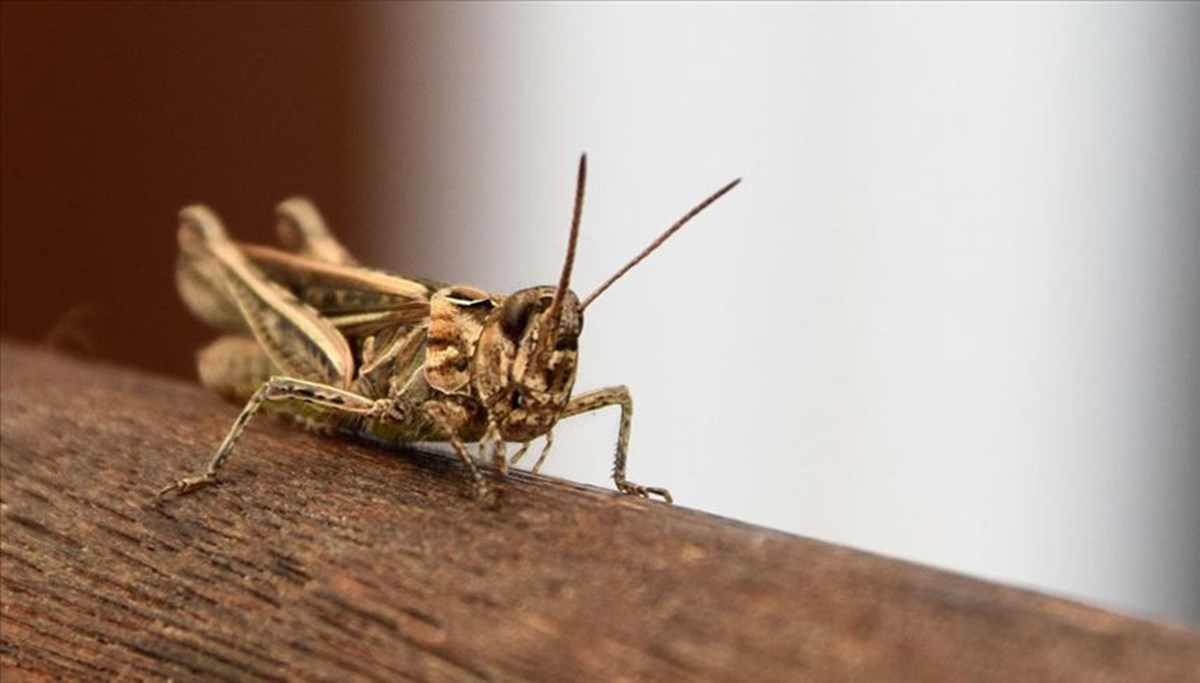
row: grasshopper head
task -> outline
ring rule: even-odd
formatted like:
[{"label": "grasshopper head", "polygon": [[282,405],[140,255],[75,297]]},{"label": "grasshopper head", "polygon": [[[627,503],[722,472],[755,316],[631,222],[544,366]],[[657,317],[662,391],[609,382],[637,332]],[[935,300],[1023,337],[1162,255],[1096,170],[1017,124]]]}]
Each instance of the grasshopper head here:
[{"label": "grasshopper head", "polygon": [[577,296],[569,290],[563,291],[556,304],[557,289],[551,285],[525,289],[512,294],[490,315],[482,333],[475,358],[475,377],[479,394],[505,441],[528,441],[549,431],[568,402],[575,381],[578,338],[583,324]]},{"label": "grasshopper head", "polygon": [[549,432],[568,404],[576,375],[577,345],[582,326],[584,309],[610,286],[651,253],[697,214],[740,182],[734,180],[693,208],[581,302],[569,287],[579,230],[587,168],[585,155],[580,161],[572,223],[567,253],[558,285],[533,287],[516,292],[490,313],[481,332],[474,356],[472,377],[477,394],[487,408],[488,414],[506,441],[526,441]]},{"label": "grasshopper head", "polygon": [[579,230],[586,176],[586,154],[580,161],[571,229],[566,256],[558,285],[527,288],[511,295],[488,317],[476,351],[474,374],[476,389],[503,438],[508,441],[526,441],[549,432],[568,403],[575,379],[578,337],[582,328],[582,307],[577,296],[569,288]]}]

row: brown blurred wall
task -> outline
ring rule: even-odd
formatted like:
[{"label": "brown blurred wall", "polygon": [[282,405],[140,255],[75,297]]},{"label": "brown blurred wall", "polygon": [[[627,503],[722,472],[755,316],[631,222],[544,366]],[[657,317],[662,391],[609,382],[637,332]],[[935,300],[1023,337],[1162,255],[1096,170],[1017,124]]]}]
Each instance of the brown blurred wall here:
[{"label": "brown blurred wall", "polygon": [[6,337],[90,349],[94,356],[182,376],[193,376],[193,352],[214,335],[187,315],[174,292],[175,215],[182,205],[200,200],[213,205],[240,239],[270,240],[273,203],[296,192],[314,197],[350,247],[361,245],[365,206],[357,194],[366,140],[357,103],[359,46],[365,25],[361,7],[345,4],[212,4],[2,3],[2,85],[0,219],[0,332]]}]

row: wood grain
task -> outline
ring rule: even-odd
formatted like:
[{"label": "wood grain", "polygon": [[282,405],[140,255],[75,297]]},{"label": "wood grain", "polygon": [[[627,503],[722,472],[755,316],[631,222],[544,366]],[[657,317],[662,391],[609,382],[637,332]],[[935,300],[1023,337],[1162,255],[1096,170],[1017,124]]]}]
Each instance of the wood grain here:
[{"label": "wood grain", "polygon": [[1200,635],[1178,627],[1142,621],[1027,592],[567,482],[519,474],[507,481],[499,510],[486,509],[467,497],[463,474],[450,456],[393,451],[312,436],[264,420],[251,426],[220,485],[155,506],[153,490],[203,464],[238,410],[194,386],[6,344],[0,349],[0,561],[0,661],[5,679],[345,680],[947,680],[1200,680]]}]

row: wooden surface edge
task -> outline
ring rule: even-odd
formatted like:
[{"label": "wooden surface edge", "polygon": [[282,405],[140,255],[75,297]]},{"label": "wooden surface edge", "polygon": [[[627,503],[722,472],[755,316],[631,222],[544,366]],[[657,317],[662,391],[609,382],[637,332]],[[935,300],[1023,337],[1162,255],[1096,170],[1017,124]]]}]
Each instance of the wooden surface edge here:
[{"label": "wooden surface edge", "polygon": [[202,464],[237,410],[189,384],[53,355],[4,341],[0,353],[0,663],[6,678],[171,678],[177,680],[562,680],[662,680],[672,678],[716,680],[1200,680],[1200,635],[1178,626],[1135,619],[1071,602],[576,484],[519,473],[508,478],[499,509],[487,509],[466,496],[465,480],[452,458],[394,451],[308,435],[265,420],[255,424],[219,486],[156,505],[151,494],[161,484]]}]

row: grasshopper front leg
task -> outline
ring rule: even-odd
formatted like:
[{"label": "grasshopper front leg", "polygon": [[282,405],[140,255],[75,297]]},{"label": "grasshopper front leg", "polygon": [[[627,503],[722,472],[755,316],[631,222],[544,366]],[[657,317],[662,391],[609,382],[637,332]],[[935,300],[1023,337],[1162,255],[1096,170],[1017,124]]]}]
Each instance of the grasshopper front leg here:
[{"label": "grasshopper front leg", "polygon": [[560,417],[561,419],[615,405],[621,407],[621,413],[618,440],[613,469],[613,478],[616,488],[625,493],[646,498],[656,494],[668,503],[674,502],[670,493],[666,488],[642,486],[626,480],[626,465],[627,451],[630,435],[633,406],[630,392],[626,386],[621,385],[589,391],[571,398]]},{"label": "grasshopper front leg", "polygon": [[[536,474],[539,473],[546,459],[553,444],[553,430],[546,432],[543,436],[544,442],[537,460],[531,471]],[[511,464],[516,465],[521,458],[525,455],[529,448],[531,442],[524,442],[516,453],[511,457]]]}]

